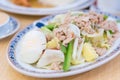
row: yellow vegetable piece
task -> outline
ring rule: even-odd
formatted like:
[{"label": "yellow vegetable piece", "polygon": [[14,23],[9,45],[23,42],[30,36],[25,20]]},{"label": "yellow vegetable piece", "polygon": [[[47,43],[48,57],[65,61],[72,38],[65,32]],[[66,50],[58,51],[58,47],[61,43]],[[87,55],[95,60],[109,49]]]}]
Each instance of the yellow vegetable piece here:
[{"label": "yellow vegetable piece", "polygon": [[84,59],[82,60],[73,60],[72,59],[71,64],[76,65],[83,63],[84,63]]},{"label": "yellow vegetable piece", "polygon": [[47,43],[47,48],[52,49],[58,48],[59,46],[59,42],[58,38],[54,37],[56,38],[54,38],[50,41]]},{"label": "yellow vegetable piece", "polygon": [[101,46],[102,48],[106,48],[109,49],[110,47],[110,45],[108,44],[102,43]]},{"label": "yellow vegetable piece", "polygon": [[83,48],[82,54],[86,61],[89,62],[95,60],[97,57],[98,59],[98,54],[96,54],[96,52],[90,43],[84,43]]}]

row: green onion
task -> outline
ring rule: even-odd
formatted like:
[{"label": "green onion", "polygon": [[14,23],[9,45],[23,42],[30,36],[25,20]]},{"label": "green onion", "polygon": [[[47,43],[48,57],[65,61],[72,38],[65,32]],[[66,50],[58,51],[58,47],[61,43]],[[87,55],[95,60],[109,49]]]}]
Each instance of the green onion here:
[{"label": "green onion", "polygon": [[120,20],[116,20],[117,23],[120,23]]},{"label": "green onion", "polygon": [[89,42],[89,39],[86,35],[85,38],[85,42]]},{"label": "green onion", "polygon": [[56,26],[56,24],[52,23],[45,26],[46,27],[51,30],[53,30]]},{"label": "green onion", "polygon": [[109,30],[110,34],[113,34],[112,30]]},{"label": "green onion", "polygon": [[73,39],[68,45],[67,52],[65,56],[63,67],[64,72],[65,71],[68,71],[70,67],[71,63],[70,65],[72,56],[73,51],[73,47],[74,41]]},{"label": "green onion", "polygon": [[67,48],[63,45],[62,44],[60,46],[61,50],[65,55],[67,51]]},{"label": "green onion", "polygon": [[107,15],[104,15],[104,20],[105,20],[109,17]]}]

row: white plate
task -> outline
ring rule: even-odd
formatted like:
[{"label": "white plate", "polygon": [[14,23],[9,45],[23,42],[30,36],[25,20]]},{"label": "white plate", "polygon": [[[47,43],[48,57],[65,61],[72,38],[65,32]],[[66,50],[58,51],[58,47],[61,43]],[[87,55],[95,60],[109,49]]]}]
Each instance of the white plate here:
[{"label": "white plate", "polygon": [[[35,26],[40,26],[38,27],[45,25],[49,20],[53,19],[54,16],[49,16],[47,17],[46,17],[37,21],[36,21],[32,24],[31,24],[27,27],[21,31],[17,34],[16,35],[10,42],[8,48],[7,58],[11,66],[16,70],[21,73],[25,75],[36,77],[43,78],[53,78],[62,77],[69,76],[85,72],[95,68],[102,65],[106,63],[117,56],[120,52],[120,39],[117,40],[107,53],[106,53],[102,56],[100,57],[94,62],[82,64],[75,66],[71,67],[70,70],[71,71],[66,72],[60,71],[48,70],[44,69],[40,69],[36,68],[24,63],[21,63],[17,57],[18,56],[17,53],[18,46],[19,42],[25,34],[31,30],[33,30],[33,29],[37,27]],[[115,19],[120,19],[120,18],[116,17],[118,16],[113,16],[109,14],[105,14],[112,18]],[[100,12],[99,13],[103,14],[105,13]],[[120,30],[120,25],[119,28]]]},{"label": "white plate", "polygon": [[7,37],[15,33],[16,31],[17,33],[17,29],[18,30],[20,26],[19,21],[12,17],[10,17],[10,22],[9,20],[10,24],[6,26],[10,26],[7,28],[9,28],[6,32],[2,32],[0,35],[0,39],[6,38]]},{"label": "white plate", "polygon": [[46,15],[60,13],[66,12],[72,10],[77,10],[85,8],[91,5],[95,0],[76,0],[72,3],[68,5],[64,6],[57,7],[51,8],[31,8],[18,6],[13,4],[8,0],[0,0],[0,8],[3,10],[10,12],[19,14],[32,15]]},{"label": "white plate", "polygon": [[98,6],[94,4],[90,6],[90,9],[94,11],[99,11],[97,10],[104,12],[111,13],[111,14],[120,16],[120,11],[116,11],[110,10],[112,11],[106,11],[97,7]]}]

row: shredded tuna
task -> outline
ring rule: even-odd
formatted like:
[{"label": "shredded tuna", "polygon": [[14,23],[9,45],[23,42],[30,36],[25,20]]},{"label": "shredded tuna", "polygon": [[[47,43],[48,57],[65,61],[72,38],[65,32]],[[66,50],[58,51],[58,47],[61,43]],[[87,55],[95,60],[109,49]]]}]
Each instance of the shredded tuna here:
[{"label": "shredded tuna", "polygon": [[104,54],[105,52],[106,54],[107,49],[106,48],[102,48],[96,47],[95,48],[96,53],[100,56]]},{"label": "shredded tuna", "polygon": [[78,26],[81,31],[84,31],[90,34],[92,34],[96,32],[95,29],[92,28],[92,26],[96,26],[94,25],[99,24],[103,22],[104,20],[104,18],[102,14],[99,14],[94,12],[90,12],[90,13],[83,14],[82,16],[72,16],[71,13],[67,13],[65,19],[64,18],[64,23],[59,26],[58,28],[54,29],[54,31],[53,31],[55,36],[61,41],[62,41],[64,45],[65,45],[71,41],[71,40],[75,38],[75,37],[74,33],[70,30],[68,25],[71,23],[73,23],[77,26]]},{"label": "shredded tuna", "polygon": [[[120,32],[118,32],[114,34],[113,35],[108,41],[108,44],[111,45],[115,42],[113,41],[116,41],[119,37],[120,39]],[[96,50],[97,54],[101,56],[102,55],[105,53],[106,53],[107,49],[105,48],[103,48],[95,47],[95,52]]]},{"label": "shredded tuna", "polygon": [[[75,37],[74,32],[73,34],[72,30],[70,30],[68,25],[71,23],[75,24],[80,30],[80,31],[84,31],[88,33],[88,34],[92,34],[96,33],[96,29],[102,28],[106,30],[112,30],[114,32],[119,32],[118,29],[116,22],[112,21],[110,21],[104,20],[104,15],[96,13],[97,12],[94,12],[90,11],[92,12],[81,14],[83,15],[78,16],[74,16],[70,13],[67,13],[65,19],[64,18],[64,23],[61,24],[58,28],[54,29],[54,34],[62,43],[63,41],[63,45],[67,45],[70,41],[74,39]],[[113,41],[114,41],[119,37],[118,34],[118,33],[114,35],[113,36],[111,40],[109,40],[109,44],[113,43]],[[97,52],[99,55],[103,54],[106,50],[107,49],[99,48],[98,47]]]},{"label": "shredded tuna", "polygon": [[50,67],[51,67],[52,70],[61,70],[62,68],[62,66],[60,66],[60,62],[56,62],[52,63]]},{"label": "shredded tuna", "polygon": [[118,32],[118,30],[119,30],[115,21],[105,21],[101,23],[100,26],[101,27],[106,30],[112,30],[114,32]]},{"label": "shredded tuna", "polygon": [[98,24],[104,21],[104,15],[96,13],[96,12],[91,11],[85,16],[89,17],[90,22],[94,24]]},{"label": "shredded tuna", "polygon": [[73,32],[67,25],[65,26],[66,25],[62,25],[58,28],[54,29],[54,31],[53,31],[55,36],[61,41],[63,42],[63,45],[65,45],[69,43],[69,42],[75,38],[75,36]]},{"label": "shredded tuna", "polygon": [[93,34],[91,33],[95,33],[94,29],[92,29],[91,24],[88,17],[80,16],[82,17],[79,17],[74,20],[75,24],[79,27],[82,32],[83,30],[87,32],[88,33]]},{"label": "shredded tuna", "polygon": [[94,12],[90,12],[90,13],[83,14],[82,16],[72,16],[69,12],[65,18],[64,22],[67,24],[70,23],[75,23],[80,29],[85,31],[90,34],[96,33],[95,32],[93,28],[92,30],[92,26],[96,26],[95,25],[100,23],[104,21],[104,18],[102,14],[99,14]]}]

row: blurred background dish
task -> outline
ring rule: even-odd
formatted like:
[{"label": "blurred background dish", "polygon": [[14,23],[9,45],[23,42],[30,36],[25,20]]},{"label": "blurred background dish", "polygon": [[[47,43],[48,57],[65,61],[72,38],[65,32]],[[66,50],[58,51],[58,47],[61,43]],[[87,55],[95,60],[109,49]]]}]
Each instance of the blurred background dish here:
[{"label": "blurred background dish", "polygon": [[120,12],[120,6],[119,8],[120,2],[120,0],[108,0],[110,1],[106,0],[97,0],[97,5],[99,9],[103,9],[101,10],[103,11],[115,13],[116,12]]},{"label": "blurred background dish", "polygon": [[7,37],[15,33],[19,28],[19,22],[14,18],[5,13],[1,12],[0,13],[0,39],[6,38]]},{"label": "blurred background dish", "polygon": [[47,5],[60,6],[68,5],[69,4],[73,2],[74,1],[76,0],[38,0],[39,2]]},{"label": "blurred background dish", "polygon": [[47,3],[46,4],[41,2],[38,0],[10,0],[10,2],[12,2],[14,4],[18,6],[30,7],[35,8],[49,8],[56,7],[52,5]]},{"label": "blurred background dish", "polygon": [[53,7],[66,5],[70,4],[74,1],[76,0],[11,0],[12,3],[18,5],[28,7],[39,8],[43,8],[41,7],[45,8],[49,8]]},{"label": "blurred background dish", "polygon": [[120,16],[120,7],[119,6],[120,0],[108,0],[110,1],[106,0],[96,0],[95,4],[92,4],[90,8],[91,10],[96,11],[96,10],[99,11],[110,13],[114,15]]},{"label": "blurred background dish", "polygon": [[[3,10],[10,12],[19,14],[32,15],[45,15],[54,14],[66,12],[72,10],[80,10],[86,8],[92,4],[93,4],[95,0],[72,0],[68,1],[70,0],[63,1],[66,3],[61,3],[61,0],[58,0],[58,2],[54,2],[54,3],[52,2],[56,0],[51,0],[51,3],[49,2],[49,3],[45,1],[41,0],[39,0],[39,2],[36,0],[20,0],[21,1],[26,1],[23,3],[24,2],[19,2],[19,0],[5,0],[0,0],[0,8]],[[46,0],[49,1],[50,1],[50,0]],[[17,3],[15,2],[17,1]]]},{"label": "blurred background dish", "polygon": [[[0,28],[1,28],[7,23],[8,23],[9,19],[9,15],[5,14],[7,13],[1,12],[0,13]],[[0,29],[0,30],[1,30],[1,29]]]}]

